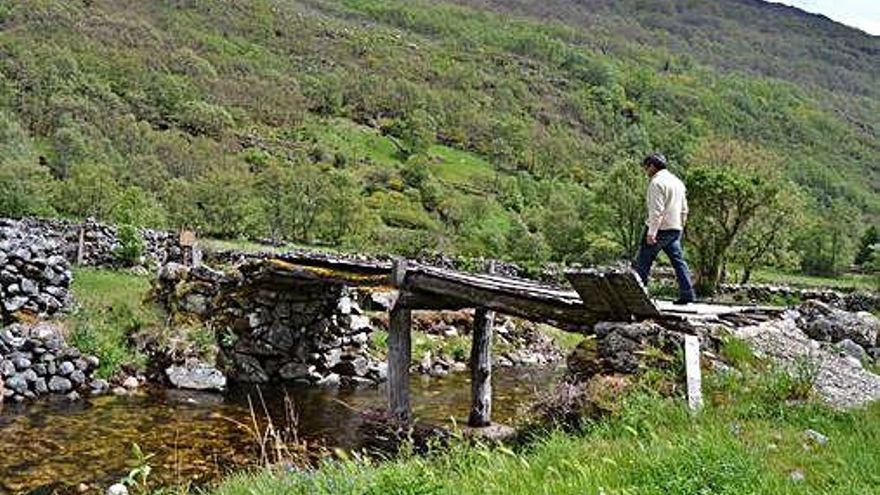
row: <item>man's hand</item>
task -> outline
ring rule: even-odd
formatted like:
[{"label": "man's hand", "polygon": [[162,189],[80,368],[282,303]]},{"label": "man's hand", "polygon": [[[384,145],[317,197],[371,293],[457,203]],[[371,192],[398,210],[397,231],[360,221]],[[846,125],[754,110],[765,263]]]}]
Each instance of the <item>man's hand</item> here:
[{"label": "man's hand", "polygon": [[648,234],[646,236],[646,243],[649,245],[653,245],[657,243],[656,235]]}]

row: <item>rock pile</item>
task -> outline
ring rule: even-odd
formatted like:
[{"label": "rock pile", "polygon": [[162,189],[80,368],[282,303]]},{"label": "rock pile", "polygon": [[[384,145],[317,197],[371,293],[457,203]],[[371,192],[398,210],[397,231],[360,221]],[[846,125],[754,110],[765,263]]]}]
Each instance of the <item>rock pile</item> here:
[{"label": "rock pile", "polygon": [[[117,227],[98,223],[92,220],[87,220],[79,224],[69,223],[62,224],[57,230],[63,233],[67,256],[72,261],[76,260],[80,231],[82,229],[83,244],[82,265],[107,268],[119,268],[121,264],[117,252],[122,246],[119,240]],[[140,228],[139,233],[143,241],[144,249],[142,264],[147,263],[154,265],[160,265],[168,261],[180,261],[182,257],[182,251],[178,244],[176,236],[168,232]]]},{"label": "rock pile", "polygon": [[667,366],[672,362],[671,357],[683,347],[683,334],[666,328],[654,322],[647,321],[638,323],[614,322],[601,322],[594,325],[595,338],[585,339],[567,358],[569,373],[578,380],[587,380],[596,375],[613,374],[635,374],[646,366]]},{"label": "rock pile", "polygon": [[58,254],[60,250],[56,242],[29,229],[22,229],[19,223],[0,220],[0,300],[0,316],[3,322],[17,321],[26,315],[43,317],[52,316],[64,310],[72,302],[69,288],[72,276],[67,260]]},{"label": "rock pile", "polygon": [[837,309],[818,301],[808,301],[797,308],[791,315],[794,319],[797,326],[809,337],[817,341],[835,344],[844,352],[862,361],[880,358],[880,320],[868,312],[849,312]]},{"label": "rock pile", "polygon": [[[812,389],[830,404],[841,408],[858,406],[873,400],[880,400],[880,377],[865,366],[880,357],[880,320],[868,313],[844,311],[818,301],[809,301],[798,307],[773,316],[756,314],[733,321],[720,320],[710,322],[698,320],[663,326],[649,321],[637,323],[603,322],[594,325],[595,337],[586,339],[567,358],[569,374],[578,381],[586,381],[598,376],[637,373],[646,368],[670,366],[674,361],[672,357],[683,348],[683,332],[699,335],[703,349],[711,359],[724,339],[732,335],[748,343],[757,357],[768,359],[797,374],[806,369],[812,370]],[[709,361],[716,370],[730,369],[727,365],[713,358]]]},{"label": "rock pile", "polygon": [[798,326],[806,322],[798,310],[786,314],[783,318],[749,326],[737,327],[733,329],[733,334],[750,344],[757,356],[767,358],[796,373],[805,366],[810,367],[812,374],[812,387],[815,392],[832,406],[840,408],[857,407],[871,401],[880,400],[880,377],[864,368],[861,361],[840,348],[839,344],[823,343],[812,339]]},{"label": "rock pile", "polygon": [[56,394],[65,395],[72,400],[79,398],[79,391],[90,389],[101,392],[107,386],[102,380],[91,380],[91,375],[100,363],[96,357],[84,355],[76,348],[67,345],[57,327],[47,323],[41,323],[33,326],[14,324],[0,331],[0,389],[5,400],[19,402],[47,394]]}]

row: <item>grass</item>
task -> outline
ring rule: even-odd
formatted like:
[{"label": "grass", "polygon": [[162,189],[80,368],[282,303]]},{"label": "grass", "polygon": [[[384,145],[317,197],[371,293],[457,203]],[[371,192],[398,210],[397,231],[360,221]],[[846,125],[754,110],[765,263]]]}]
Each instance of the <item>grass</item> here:
[{"label": "grass", "polygon": [[339,253],[339,250],[323,246],[309,245],[286,242],[278,246],[270,245],[244,239],[223,239],[205,238],[198,241],[204,249],[208,251],[222,251],[226,250],[235,251],[240,251],[250,253],[272,253],[281,254],[298,249],[305,249],[312,251],[331,253]]},{"label": "grass", "polygon": [[[234,475],[213,490],[213,495],[312,494],[610,494],[623,495],[756,494],[875,494],[880,484],[880,402],[861,410],[840,413],[809,401],[791,401],[803,392],[796,378],[757,368],[735,380],[722,376],[708,376],[704,386],[708,402],[701,413],[692,417],[680,397],[665,398],[644,383],[624,399],[623,407],[608,419],[594,422],[576,434],[551,429],[518,449],[459,443],[424,457],[406,456],[383,463],[354,459],[331,460],[312,470],[292,471],[265,470]],[[804,430],[815,429],[830,438],[824,446],[809,439]],[[791,473],[803,473],[803,480],[794,480]]]},{"label": "grass", "polygon": [[566,354],[574,349],[585,337],[581,334],[572,332],[568,332],[546,324],[541,324],[539,327],[539,331],[550,337],[560,350]]},{"label": "grass", "polygon": [[843,274],[838,277],[825,277],[796,274],[767,270],[757,270],[752,277],[752,283],[780,284],[789,285],[793,287],[810,288],[826,287],[830,288],[848,290],[878,291],[876,276],[865,274],[857,274],[849,273]]},{"label": "grass", "polygon": [[483,193],[491,188],[496,181],[497,172],[489,162],[472,153],[438,145],[430,147],[428,154],[439,159],[440,163],[431,167],[432,174],[446,184],[468,192],[477,193]]},{"label": "grass", "polygon": [[162,321],[159,310],[143,301],[150,287],[150,278],[134,275],[127,272],[80,268],[75,270],[72,289],[79,306],[70,317],[68,322],[72,343],[85,353],[97,355],[101,363],[97,373],[99,377],[109,378],[125,367],[142,368],[145,363],[145,357],[134,350],[130,344],[129,336],[145,327],[161,327]]}]

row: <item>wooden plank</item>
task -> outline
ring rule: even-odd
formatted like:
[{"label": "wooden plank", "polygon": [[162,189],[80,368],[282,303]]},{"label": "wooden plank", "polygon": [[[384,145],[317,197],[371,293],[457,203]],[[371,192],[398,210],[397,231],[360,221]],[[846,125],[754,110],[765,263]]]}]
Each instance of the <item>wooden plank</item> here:
[{"label": "wooden plank", "polygon": [[566,276],[572,284],[584,302],[585,307],[598,318],[628,321],[634,317],[643,318],[659,317],[660,312],[651,300],[636,274],[629,270],[609,270],[579,269],[566,272]]},{"label": "wooden plank", "polygon": [[345,267],[333,268],[303,265],[298,265],[285,259],[275,258],[268,258],[264,259],[253,259],[239,265],[238,269],[250,282],[282,286],[287,285],[298,285],[305,281],[311,281],[323,283],[337,283],[358,286],[385,286],[389,284],[387,271],[381,274],[366,273],[358,271],[351,271]]},{"label": "wooden plank", "polygon": [[605,289],[603,284],[600,279],[587,272],[581,271],[577,272],[571,272],[566,274],[570,282],[575,288],[589,312],[597,314],[609,314],[611,309],[603,293]]},{"label": "wooden plank", "polygon": [[[476,309],[473,322],[472,341],[470,360],[472,403],[468,423],[472,427],[485,427],[491,424],[492,389],[491,378],[492,373],[491,360],[491,346],[495,316],[495,312],[482,307]],[[494,264],[490,264],[489,268],[490,274],[494,269]]]},{"label": "wooden plank", "polygon": [[578,298],[560,298],[550,297],[546,294],[539,294],[520,291],[513,289],[504,290],[494,286],[473,285],[468,282],[437,277],[429,273],[415,270],[407,273],[406,286],[408,290],[422,294],[428,294],[449,299],[451,304],[463,304],[478,305],[501,313],[556,325],[566,329],[579,331],[588,328],[592,320]]},{"label": "wooden plank", "polygon": [[600,276],[600,282],[604,289],[601,293],[611,309],[610,314],[611,318],[616,321],[631,321],[632,315],[629,311],[625,302],[622,298],[613,284],[610,275],[603,272]]},{"label": "wooden plank", "polygon": [[547,302],[554,302],[558,301],[564,304],[582,304],[576,291],[559,289],[538,283],[514,279],[509,280],[503,277],[486,276],[468,273],[458,272],[420,265],[411,268],[407,275],[407,287],[411,289],[421,289],[418,285],[413,283],[414,275],[417,280],[431,279],[448,282],[451,284],[516,296],[521,298]]},{"label": "wooden plank", "polygon": [[660,312],[650,298],[645,288],[638,278],[637,274],[629,269],[625,271],[615,271],[609,272],[606,276],[616,296],[622,303],[625,308],[627,316],[635,316],[641,318],[650,318],[659,316]]},{"label": "wooden plank", "polygon": [[390,313],[388,344],[388,380],[389,410],[393,417],[404,422],[409,422],[411,418],[409,372],[411,361],[411,328],[412,322],[411,309],[400,304],[395,304]]}]

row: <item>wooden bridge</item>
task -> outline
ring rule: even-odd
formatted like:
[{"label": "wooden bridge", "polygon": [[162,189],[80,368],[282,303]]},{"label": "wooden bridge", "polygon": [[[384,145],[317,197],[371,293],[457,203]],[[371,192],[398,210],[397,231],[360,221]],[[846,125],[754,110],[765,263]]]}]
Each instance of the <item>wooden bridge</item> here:
[{"label": "wooden bridge", "polygon": [[299,253],[265,257],[242,264],[239,269],[248,277],[279,285],[293,281],[313,280],[317,283],[339,283],[355,286],[394,287],[399,294],[390,311],[388,345],[388,389],[390,410],[399,419],[407,421],[411,418],[409,386],[411,355],[412,309],[442,310],[475,309],[470,360],[472,384],[472,404],[468,422],[471,427],[488,426],[491,422],[491,346],[494,317],[496,312],[554,325],[566,330],[588,334],[597,321],[634,321],[647,319],[677,321],[689,318],[709,319],[729,316],[734,317],[763,308],[706,304],[675,306],[667,302],[651,300],[635,272],[628,270],[606,270],[584,269],[567,271],[566,276],[574,291],[525,279],[496,275],[490,266],[489,273],[475,274],[425,265],[402,259],[383,261]]}]

